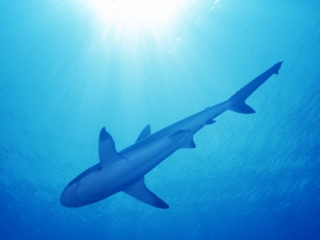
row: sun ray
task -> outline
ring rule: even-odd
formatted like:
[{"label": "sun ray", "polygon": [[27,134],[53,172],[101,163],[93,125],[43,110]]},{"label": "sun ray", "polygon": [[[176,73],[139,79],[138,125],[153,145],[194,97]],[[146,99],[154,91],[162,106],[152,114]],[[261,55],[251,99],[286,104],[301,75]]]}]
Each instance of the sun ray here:
[{"label": "sun ray", "polygon": [[85,3],[94,11],[97,17],[106,27],[115,26],[124,30],[131,30],[138,31],[147,28],[162,30],[172,24],[178,14],[180,9],[185,5],[185,0],[167,1],[169,0],[134,0],[136,1],[124,0],[109,1],[103,0],[92,0]]}]

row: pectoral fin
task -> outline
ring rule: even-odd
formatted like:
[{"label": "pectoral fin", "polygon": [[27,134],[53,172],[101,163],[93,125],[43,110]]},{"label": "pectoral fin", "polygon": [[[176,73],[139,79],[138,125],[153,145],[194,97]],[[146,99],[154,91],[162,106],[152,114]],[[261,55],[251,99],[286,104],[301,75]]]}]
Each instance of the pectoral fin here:
[{"label": "pectoral fin", "polygon": [[123,192],[124,192],[133,197],[147,204],[155,207],[158,208],[166,209],[169,208],[168,204],[166,203],[149,190],[146,186],[144,182],[144,178],[143,178],[138,181],[124,190]]}]

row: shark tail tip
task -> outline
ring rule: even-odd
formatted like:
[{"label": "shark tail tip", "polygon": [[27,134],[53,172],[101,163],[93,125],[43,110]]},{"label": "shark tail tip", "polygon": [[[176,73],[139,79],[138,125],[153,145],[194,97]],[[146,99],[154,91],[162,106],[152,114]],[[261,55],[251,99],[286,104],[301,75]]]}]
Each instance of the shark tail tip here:
[{"label": "shark tail tip", "polygon": [[280,69],[282,65],[283,61],[281,61],[279,62],[273,66],[274,70],[274,74],[278,75]]}]

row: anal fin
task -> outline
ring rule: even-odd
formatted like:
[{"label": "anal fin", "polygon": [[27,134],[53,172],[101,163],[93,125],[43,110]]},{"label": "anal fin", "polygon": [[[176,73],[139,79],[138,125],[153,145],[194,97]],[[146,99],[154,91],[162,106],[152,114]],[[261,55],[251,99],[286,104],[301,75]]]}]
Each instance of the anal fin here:
[{"label": "anal fin", "polygon": [[208,125],[210,125],[216,122],[214,119],[210,119],[208,120],[207,120],[205,124]]},{"label": "anal fin", "polygon": [[159,208],[165,209],[169,208],[168,204],[166,203],[149,190],[146,186],[144,182],[144,178],[142,178],[132,185],[127,188],[122,192],[124,192],[140,201],[144,202],[145,203],[154,207]]}]

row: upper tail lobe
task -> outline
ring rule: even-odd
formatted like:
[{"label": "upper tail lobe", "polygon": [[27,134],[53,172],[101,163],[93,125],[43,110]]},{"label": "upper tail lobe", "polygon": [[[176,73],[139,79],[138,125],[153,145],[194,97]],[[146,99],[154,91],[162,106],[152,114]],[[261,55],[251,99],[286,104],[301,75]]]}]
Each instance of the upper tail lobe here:
[{"label": "upper tail lobe", "polygon": [[229,98],[228,102],[230,103],[229,107],[229,111],[230,110],[240,113],[247,114],[255,113],[255,111],[249,106],[245,103],[245,100],[258,88],[267,80],[274,74],[278,74],[280,67],[281,69],[282,61],[273,66],[257,77],[250,82],[239,90],[233,95]]}]

